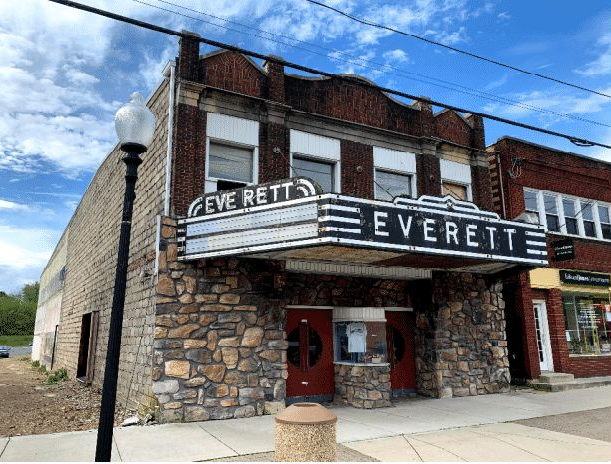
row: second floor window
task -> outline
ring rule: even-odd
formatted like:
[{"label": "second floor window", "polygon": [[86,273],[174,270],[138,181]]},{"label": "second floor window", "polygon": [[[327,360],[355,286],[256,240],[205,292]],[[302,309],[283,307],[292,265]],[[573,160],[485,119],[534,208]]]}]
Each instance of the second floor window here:
[{"label": "second floor window", "polygon": [[377,169],[375,171],[375,199],[387,201],[391,201],[396,197],[401,195],[411,197],[411,175],[399,174]]},{"label": "second floor window", "polygon": [[603,205],[599,205],[599,216],[602,234],[603,238],[607,239],[611,239],[611,219],[609,211],[609,207]]},{"label": "second floor window", "polygon": [[611,240],[611,204],[596,200],[580,198],[558,193],[524,188],[524,207],[526,212],[537,213],[541,224],[545,226],[547,231],[577,236],[600,239]]},{"label": "second floor window", "polygon": [[442,186],[442,196],[449,195],[456,199],[465,201],[468,200],[468,193],[467,186],[451,182],[443,181]]},{"label": "second floor window", "polygon": [[593,213],[592,202],[582,201],[581,203],[584,231],[585,235],[589,237],[596,237],[596,233],[595,222]]},{"label": "second floor window", "polygon": [[217,190],[223,190],[241,187],[253,183],[253,150],[250,149],[212,142],[209,143],[210,151],[208,159],[208,177],[217,180]]},{"label": "second floor window", "polygon": [[544,194],[543,198],[544,200],[544,205],[548,230],[553,231],[560,231],[560,224],[556,199],[556,196]]},{"label": "second floor window", "polygon": [[568,235],[569,234],[579,235],[577,217],[575,205],[575,201],[572,199],[563,199],[563,207],[565,219],[565,224]]},{"label": "second floor window", "polygon": [[334,164],[309,158],[301,157],[294,155],[292,165],[295,175],[307,177],[318,183],[324,192],[335,192],[335,184],[334,180],[335,176],[334,170],[336,166]]}]

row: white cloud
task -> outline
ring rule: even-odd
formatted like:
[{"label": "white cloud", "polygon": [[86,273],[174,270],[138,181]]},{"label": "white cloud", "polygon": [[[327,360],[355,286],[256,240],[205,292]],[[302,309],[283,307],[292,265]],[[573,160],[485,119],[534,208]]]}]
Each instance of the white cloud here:
[{"label": "white cloud", "polygon": [[505,21],[511,19],[511,15],[509,13],[505,12],[501,12],[497,14],[497,18],[502,21]]},{"label": "white cloud", "polygon": [[30,211],[30,207],[27,205],[22,204],[13,202],[11,201],[0,199],[0,210],[22,211]]},{"label": "white cloud", "polygon": [[[567,91],[538,90],[536,91],[507,95],[504,96],[517,101],[523,106],[516,106],[504,105],[497,103],[492,103],[485,106],[483,111],[506,116],[510,115],[517,116],[522,116],[542,113],[535,111],[532,107],[573,115],[582,115],[596,113],[608,108],[611,104],[611,100],[606,97],[594,94],[589,95],[584,97]],[[599,89],[600,93],[611,93],[611,87],[604,89]],[[543,117],[549,118],[558,118],[558,116],[548,114]]]},{"label": "white cloud", "polygon": [[597,40],[597,49],[602,50],[598,58],[588,63],[581,69],[576,69],[574,72],[578,74],[589,76],[607,75],[611,74],[611,32],[608,32]]},{"label": "white cloud", "polygon": [[0,279],[3,291],[12,292],[18,290],[26,283],[38,280],[42,270],[51,255],[60,235],[57,231],[49,229],[19,228],[0,224],[0,263]]},{"label": "white cloud", "polygon": [[382,56],[386,60],[388,64],[405,63],[409,62],[409,56],[404,50],[400,49],[395,49],[384,52]]}]

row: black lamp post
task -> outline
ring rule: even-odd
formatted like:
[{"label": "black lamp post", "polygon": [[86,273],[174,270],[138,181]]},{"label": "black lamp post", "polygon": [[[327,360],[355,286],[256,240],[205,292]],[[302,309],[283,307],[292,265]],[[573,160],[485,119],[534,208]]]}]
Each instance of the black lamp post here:
[{"label": "black lamp post", "polygon": [[126,165],[126,182],[119,242],[114,290],[111,314],[107,352],[95,458],[95,462],[109,462],[111,458],[112,442],[121,340],[126,285],[127,267],[129,254],[132,214],[135,195],[135,186],[137,179],[137,169],[142,161],[138,155],[146,151],[153,138],[155,123],[155,118],[151,111],[145,106],[143,98],[139,93],[133,93],[129,103],[120,108],[115,117],[115,127],[120,143],[121,149],[125,154],[122,159]]}]

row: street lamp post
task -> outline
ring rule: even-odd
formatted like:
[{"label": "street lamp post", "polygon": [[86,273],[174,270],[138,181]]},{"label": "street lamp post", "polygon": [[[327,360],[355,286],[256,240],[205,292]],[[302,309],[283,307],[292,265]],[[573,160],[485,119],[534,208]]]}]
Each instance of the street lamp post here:
[{"label": "street lamp post", "polygon": [[155,119],[151,111],[145,106],[143,98],[139,93],[133,93],[130,102],[119,109],[115,117],[115,126],[121,149],[125,154],[122,159],[126,165],[126,185],[125,189],[118,252],[106,361],[95,458],[95,462],[109,462],[111,458],[112,440],[122,329],[126,286],[127,268],[129,253],[133,205],[135,197],[135,186],[137,179],[137,170],[142,161],[138,155],[146,151],[153,138]]}]

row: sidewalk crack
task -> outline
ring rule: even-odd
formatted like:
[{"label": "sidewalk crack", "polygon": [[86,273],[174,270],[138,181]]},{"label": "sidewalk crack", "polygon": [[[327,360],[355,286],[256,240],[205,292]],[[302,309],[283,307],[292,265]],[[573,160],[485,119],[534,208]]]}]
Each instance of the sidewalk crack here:
[{"label": "sidewalk crack", "polygon": [[[119,447],[117,443],[115,434],[113,432],[112,439],[112,440],[114,444],[117,451],[118,457],[119,457],[119,461],[123,462],[123,460],[120,452]],[[112,453],[111,454],[112,456]]]},{"label": "sidewalk crack", "polygon": [[435,444],[427,442],[427,441],[416,439],[418,438],[412,438],[413,440],[418,441],[425,444],[442,450],[454,456],[459,460],[464,462],[468,461],[455,453],[449,450]]},{"label": "sidewalk crack", "polygon": [[5,444],[3,448],[2,447],[2,451],[0,451],[0,457],[2,456],[8,445],[12,437],[8,437],[8,439]]},{"label": "sidewalk crack", "polygon": [[[543,460],[543,461],[550,462],[550,460],[543,457],[530,450],[525,449],[511,442],[502,439],[499,435],[503,435],[505,433],[501,432],[494,435],[494,438],[504,443],[521,450],[525,452]],[[486,438],[492,438],[492,437],[484,433],[479,432],[474,430],[471,431],[471,432]]]},{"label": "sidewalk crack", "polygon": [[409,445],[411,447],[418,457],[421,463],[422,462],[424,461],[419,453],[412,444],[407,438],[405,435],[402,435],[402,436],[404,439]]},{"label": "sidewalk crack", "polygon": [[241,454],[219,438],[212,433],[208,430],[207,430],[199,423],[197,423],[197,426],[205,432],[211,436],[220,443],[227,447],[228,448],[233,452],[234,452],[236,456],[241,456]]}]

